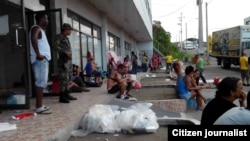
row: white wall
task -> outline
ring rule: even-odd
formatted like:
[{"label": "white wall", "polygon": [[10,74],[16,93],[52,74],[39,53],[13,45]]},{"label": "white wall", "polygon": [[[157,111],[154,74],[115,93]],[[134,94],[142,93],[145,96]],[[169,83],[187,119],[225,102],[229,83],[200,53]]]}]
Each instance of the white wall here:
[{"label": "white wall", "polygon": [[[153,40],[152,29],[152,19],[151,14],[150,16],[147,8],[145,4],[145,0],[133,0],[135,5],[141,16],[141,18],[142,18],[149,33]],[[150,10],[153,10],[152,9],[151,4],[151,0],[148,0],[149,5],[148,5]],[[151,13],[153,11],[149,12]]]},{"label": "white wall", "polygon": [[244,25],[250,25],[250,17],[248,17],[244,19]]},{"label": "white wall", "polygon": [[[122,50],[121,55],[124,56],[124,40],[125,41],[130,43],[132,48],[131,49],[139,54],[139,50],[147,50],[152,52],[153,54],[153,46],[152,41],[150,42],[137,43],[135,40],[122,29],[121,30],[120,26],[111,21],[113,20],[111,19],[107,19],[108,15],[106,15],[97,9],[91,4],[87,1],[81,0],[74,0],[74,3],[70,0],[55,0],[55,8],[62,8],[63,22],[67,22],[67,9],[74,12],[84,18],[95,24],[103,29],[105,25],[106,26],[107,30],[102,30],[102,32],[106,32],[105,34],[102,34],[102,42],[103,51],[107,51],[106,50],[106,38],[103,37],[108,35],[106,33],[109,32],[122,39],[121,40],[121,47],[123,47],[121,50]],[[151,18],[148,14],[144,0],[134,0],[134,2],[141,16],[145,22],[147,29],[151,36],[152,36],[152,23]],[[106,54],[107,53],[103,52],[104,55],[103,59],[105,60]],[[102,62],[105,64],[106,61]],[[148,1],[151,2],[150,0]]]}]

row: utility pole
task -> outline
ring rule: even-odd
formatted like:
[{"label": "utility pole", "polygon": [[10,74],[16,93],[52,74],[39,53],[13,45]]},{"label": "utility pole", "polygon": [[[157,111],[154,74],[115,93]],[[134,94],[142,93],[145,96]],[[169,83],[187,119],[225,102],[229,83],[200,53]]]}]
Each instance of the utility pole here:
[{"label": "utility pole", "polygon": [[209,51],[209,44],[208,31],[208,15],[207,8],[208,4],[206,1],[206,32],[207,46],[207,64],[210,64]]},{"label": "utility pole", "polygon": [[199,15],[198,26],[198,36],[199,40],[198,49],[198,54],[202,53],[201,52],[202,47],[203,49],[203,24],[202,20],[203,22],[202,18],[203,20],[202,15],[202,0],[197,0],[197,4],[199,8],[199,13],[198,17]]},{"label": "utility pole", "polygon": [[186,28],[186,36],[185,45],[187,45],[187,23],[185,24]]},{"label": "utility pole", "polygon": [[180,39],[181,49],[183,49],[182,38],[182,19],[185,17],[182,17],[182,12],[179,18],[180,19],[180,23],[177,24],[180,25]]}]

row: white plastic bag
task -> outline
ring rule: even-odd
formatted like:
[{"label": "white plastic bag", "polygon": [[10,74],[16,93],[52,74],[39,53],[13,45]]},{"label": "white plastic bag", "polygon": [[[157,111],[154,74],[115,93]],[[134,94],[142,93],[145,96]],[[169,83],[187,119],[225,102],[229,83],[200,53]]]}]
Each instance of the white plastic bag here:
[{"label": "white plastic bag", "polygon": [[117,114],[116,120],[118,127],[125,131],[129,133],[149,133],[156,132],[156,131],[159,127],[159,125],[157,121],[157,118],[155,114],[150,108],[153,105],[150,103],[136,103],[128,108],[127,110],[123,111],[118,115]]},{"label": "white plastic bag", "polygon": [[94,132],[103,133],[111,133],[120,132],[120,128],[118,128],[118,127],[115,120],[115,116],[121,112],[118,111],[119,107],[114,105],[95,105],[90,108],[88,113],[83,116],[80,123],[80,129],[76,130],[73,130],[71,133],[72,136],[79,137],[85,136],[89,134]]}]

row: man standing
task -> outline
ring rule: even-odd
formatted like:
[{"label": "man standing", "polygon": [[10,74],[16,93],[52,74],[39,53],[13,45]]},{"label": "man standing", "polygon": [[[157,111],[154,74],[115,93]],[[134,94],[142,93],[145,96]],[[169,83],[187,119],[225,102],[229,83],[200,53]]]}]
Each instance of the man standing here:
[{"label": "man standing", "polygon": [[[240,65],[241,77],[243,84],[243,86],[250,86],[249,81],[249,69],[248,58],[245,52],[244,51],[241,57],[240,58],[240,62],[239,60]],[[246,79],[246,84],[245,82]]]},{"label": "man standing", "polygon": [[50,45],[49,44],[44,30],[48,24],[48,19],[47,15],[43,13],[38,13],[35,17],[37,25],[32,26],[30,32],[30,55],[31,63],[34,75],[35,86],[36,100],[36,108],[35,112],[39,114],[44,113],[49,113],[47,112],[50,108],[44,105],[43,104],[43,89],[46,88],[47,84],[49,68],[49,62],[51,59]]},{"label": "man standing", "polygon": [[[203,83],[207,83],[205,77],[204,76],[204,72],[203,74],[204,70],[204,64],[205,66],[203,58],[198,55],[195,55],[195,58],[196,62],[195,60],[196,65],[196,69],[199,70],[200,74],[200,78],[202,79]],[[199,82],[199,78],[197,78],[198,83]]]},{"label": "man standing", "polygon": [[146,53],[145,51],[142,57],[142,70],[143,72],[147,72],[148,66],[148,58]]},{"label": "man standing", "polygon": [[59,102],[64,103],[69,103],[69,100],[75,100],[78,99],[74,97],[69,94],[69,90],[68,85],[70,81],[73,74],[73,71],[72,66],[73,68],[72,59],[72,55],[71,46],[68,37],[71,33],[71,31],[72,29],[70,24],[64,23],[62,26],[62,32],[56,36],[55,43],[55,48],[58,53],[59,57],[58,62],[58,68],[60,84],[60,91]]},{"label": "man standing", "polygon": [[138,64],[137,60],[138,58],[134,52],[135,51],[131,51],[131,56],[132,68],[132,72],[133,74],[137,74],[137,68]]},{"label": "man standing", "polygon": [[166,63],[166,71],[167,73],[171,73],[172,72],[172,68],[173,58],[170,52],[166,55],[165,59]]}]

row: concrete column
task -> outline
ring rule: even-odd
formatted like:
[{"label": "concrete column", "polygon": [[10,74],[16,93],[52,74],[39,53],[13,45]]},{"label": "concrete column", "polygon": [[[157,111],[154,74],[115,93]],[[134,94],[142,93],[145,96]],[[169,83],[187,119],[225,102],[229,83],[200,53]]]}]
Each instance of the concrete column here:
[{"label": "concrete column", "polygon": [[103,13],[102,12],[101,19],[102,24],[101,29],[101,40],[102,38],[101,42],[102,50],[101,48],[102,52],[103,55],[102,56],[103,70],[106,70],[107,72],[107,63],[108,65],[107,58],[107,50],[108,52],[107,48],[107,44],[106,43],[108,35],[107,22],[107,16]]},{"label": "concrete column", "polygon": [[201,0],[197,0],[197,4],[199,8],[199,12],[197,13],[199,13],[198,17],[199,15],[199,19],[198,28],[199,26],[198,31],[198,35],[199,43],[198,50],[198,54],[200,54],[203,48],[203,23],[202,8],[202,1]]},{"label": "concrete column", "polygon": [[120,36],[121,34],[120,39],[121,52],[121,56],[125,56],[125,44],[124,31],[125,30],[121,29],[121,32]]}]

